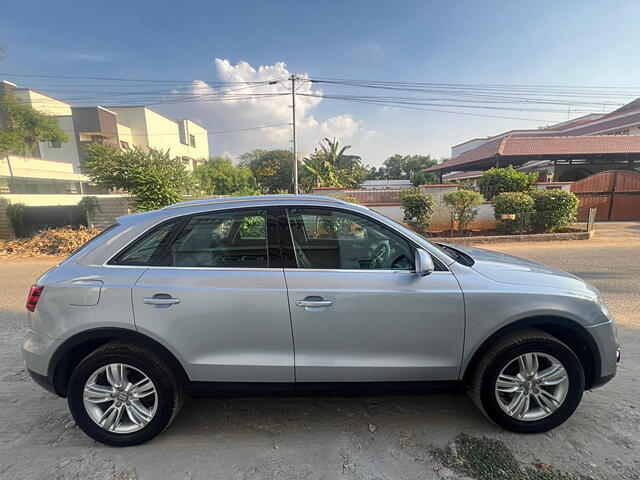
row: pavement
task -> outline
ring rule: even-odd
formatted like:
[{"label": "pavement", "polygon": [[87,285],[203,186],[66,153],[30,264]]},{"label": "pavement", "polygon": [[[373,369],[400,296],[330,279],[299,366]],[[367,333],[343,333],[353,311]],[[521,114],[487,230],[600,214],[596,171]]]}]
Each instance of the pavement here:
[{"label": "pavement", "polygon": [[25,327],[24,304],[29,285],[58,259],[0,259],[0,473],[2,479],[267,479],[454,479],[459,477],[432,457],[432,449],[449,445],[460,433],[502,441],[522,464],[542,463],[566,472],[606,479],[640,479],[640,406],[638,401],[640,356],[640,222],[621,224],[599,223],[593,240],[482,246],[545,263],[581,276],[599,288],[619,323],[623,346],[623,360],[613,381],[601,388],[586,393],[579,408],[565,424],[546,434],[520,435],[500,430],[484,418],[464,395],[443,394],[424,396],[346,398],[326,397],[307,398],[205,399],[189,400],[172,425],[154,441],[144,445],[120,449],[103,446],[89,439],[75,425],[64,401],[34,385],[24,370],[18,347]]}]

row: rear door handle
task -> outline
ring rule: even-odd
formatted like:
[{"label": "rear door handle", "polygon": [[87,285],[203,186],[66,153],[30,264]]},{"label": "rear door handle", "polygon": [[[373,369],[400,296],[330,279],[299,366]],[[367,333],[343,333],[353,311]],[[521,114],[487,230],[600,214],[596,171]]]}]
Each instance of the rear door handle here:
[{"label": "rear door handle", "polygon": [[331,306],[333,302],[331,301],[324,301],[326,300],[318,301],[297,300],[296,305],[300,307],[326,307]]},{"label": "rear door handle", "polygon": [[142,299],[145,304],[156,306],[168,306],[180,303],[180,299],[171,297],[165,294],[160,294],[153,297],[149,297]]},{"label": "rear door handle", "polygon": [[312,310],[321,309],[331,306],[334,302],[327,300],[325,300],[321,297],[317,297],[311,296],[313,297],[308,297],[303,300],[296,300],[296,306],[304,308],[308,310]]}]

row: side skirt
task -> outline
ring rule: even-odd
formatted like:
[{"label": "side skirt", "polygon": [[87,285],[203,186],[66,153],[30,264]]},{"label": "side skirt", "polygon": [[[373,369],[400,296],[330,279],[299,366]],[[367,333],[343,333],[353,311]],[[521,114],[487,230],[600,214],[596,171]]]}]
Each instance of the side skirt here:
[{"label": "side skirt", "polygon": [[215,397],[258,397],[291,396],[370,396],[397,395],[415,395],[438,392],[443,393],[461,393],[464,389],[460,382],[454,381],[426,381],[422,382],[320,382],[286,383],[218,382],[191,382],[191,391],[193,396],[198,398]]}]

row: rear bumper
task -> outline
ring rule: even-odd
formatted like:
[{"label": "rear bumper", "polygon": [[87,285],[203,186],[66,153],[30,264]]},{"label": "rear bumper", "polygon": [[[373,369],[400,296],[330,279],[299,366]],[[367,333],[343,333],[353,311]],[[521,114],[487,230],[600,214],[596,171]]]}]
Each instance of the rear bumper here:
[{"label": "rear bumper", "polygon": [[26,368],[36,383],[42,386],[49,391],[54,391],[48,376],[48,368],[52,353],[55,349],[56,340],[32,329],[28,329],[22,344],[22,352]]}]

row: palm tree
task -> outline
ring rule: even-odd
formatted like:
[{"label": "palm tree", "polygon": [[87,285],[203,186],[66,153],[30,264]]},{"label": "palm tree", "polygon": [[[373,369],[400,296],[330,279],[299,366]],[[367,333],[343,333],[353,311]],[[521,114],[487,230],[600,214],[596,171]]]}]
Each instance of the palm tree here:
[{"label": "palm tree", "polygon": [[304,171],[304,176],[303,183],[308,190],[314,187],[328,186],[335,187],[353,186],[358,183],[355,177],[355,170],[361,166],[360,157],[352,155],[345,155],[345,151],[352,147],[348,145],[340,147],[339,142],[335,139],[324,138],[320,143],[320,148],[315,150],[314,154],[309,158],[305,159],[303,163]]}]

